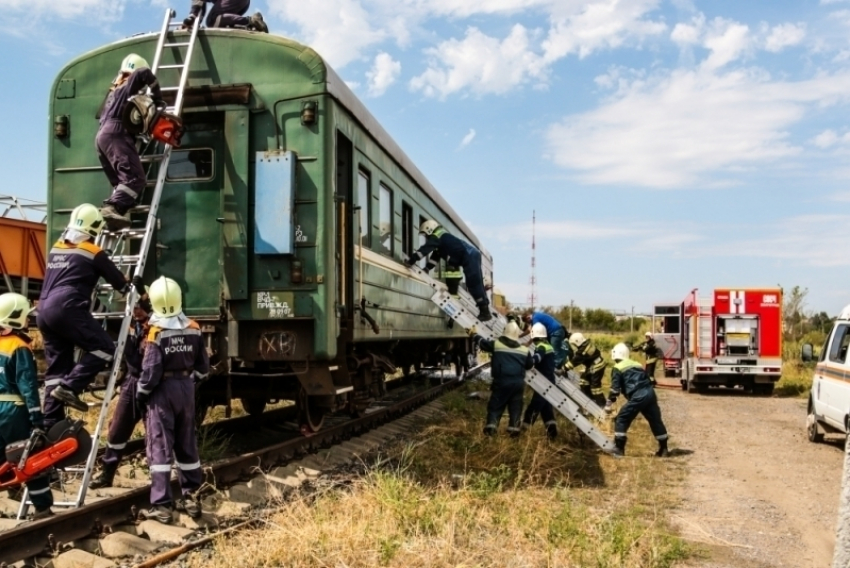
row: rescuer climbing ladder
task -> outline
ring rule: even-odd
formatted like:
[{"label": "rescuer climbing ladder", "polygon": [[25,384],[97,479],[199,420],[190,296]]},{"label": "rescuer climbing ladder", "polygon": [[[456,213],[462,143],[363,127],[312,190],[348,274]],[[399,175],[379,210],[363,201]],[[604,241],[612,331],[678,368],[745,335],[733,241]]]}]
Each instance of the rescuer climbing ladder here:
[{"label": "rescuer climbing ladder", "polygon": [[[601,421],[606,417],[604,411],[581,391],[570,379],[560,378],[555,385],[534,368],[526,372],[525,382],[586,435],[604,451],[611,452],[615,447],[612,440],[588,420],[585,413]],[[475,300],[461,287],[457,297],[452,296],[443,283],[433,278],[417,265],[408,268],[412,273],[435,290],[431,300],[437,305],[453,320],[466,329],[475,328],[478,334],[490,340],[495,340],[501,335],[507,322],[503,316],[497,315],[487,322],[480,322],[475,315]]]}]

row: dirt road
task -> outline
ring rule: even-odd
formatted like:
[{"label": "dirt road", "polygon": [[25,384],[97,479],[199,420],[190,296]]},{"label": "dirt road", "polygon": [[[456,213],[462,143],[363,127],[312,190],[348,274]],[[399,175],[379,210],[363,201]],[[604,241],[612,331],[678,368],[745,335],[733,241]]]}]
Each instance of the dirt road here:
[{"label": "dirt road", "polygon": [[677,458],[688,464],[681,485],[683,504],[671,514],[686,539],[707,550],[708,558],[684,563],[681,568],[780,568],[823,568],[831,566],[838,501],[843,463],[843,444],[811,444],[804,433],[805,400],[752,397],[719,389],[717,393],[701,395],[672,390],[661,390],[663,416],[671,433],[671,446],[680,452],[694,452]]}]

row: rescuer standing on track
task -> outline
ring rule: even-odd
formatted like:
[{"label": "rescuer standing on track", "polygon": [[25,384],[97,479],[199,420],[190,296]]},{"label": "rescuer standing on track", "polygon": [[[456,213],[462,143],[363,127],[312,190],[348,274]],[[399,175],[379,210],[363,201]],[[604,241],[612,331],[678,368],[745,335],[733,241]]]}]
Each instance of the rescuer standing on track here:
[{"label": "rescuer standing on track", "polygon": [[101,212],[111,231],[129,227],[131,223],[128,211],[137,204],[145,187],[147,176],[135,145],[135,137],[127,131],[123,123],[123,119],[129,98],[140,93],[145,87],[150,87],[154,104],[158,107],[164,106],[159,85],[146,60],[136,54],[130,54],[122,61],[118,75],[113,83],[100,117],[100,125],[96,138],[97,155],[108,179],[113,188],[113,193],[105,202]]},{"label": "rescuer standing on track", "polygon": [[[201,516],[201,507],[195,495],[203,480],[195,431],[195,383],[207,379],[209,371],[209,359],[199,325],[182,313],[182,294],[179,285],[171,278],[161,277],[151,284],[149,294],[153,311],[142,366],[142,373],[137,385],[136,400],[141,410],[147,408],[146,421],[147,458],[151,473],[151,508],[142,513],[148,518],[169,524],[172,519],[172,506],[194,518]],[[171,492],[171,477],[172,461],[176,458],[182,497],[174,502]]]},{"label": "rescuer standing on track", "polygon": [[605,403],[602,385],[602,379],[605,369],[605,362],[598,349],[590,339],[586,338],[580,333],[572,333],[569,338],[569,342],[572,352],[565,368],[569,371],[582,364],[585,368],[581,375],[579,384],[581,391],[594,401],[601,408]]},{"label": "rescuer standing on track", "polygon": [[535,360],[530,350],[519,343],[520,330],[516,323],[512,322],[505,327],[504,334],[495,340],[488,340],[477,334],[475,328],[468,330],[474,341],[483,351],[492,352],[491,373],[492,378],[491,395],[487,409],[487,419],[483,434],[491,436],[496,433],[500,419],[506,407],[509,413],[509,424],[507,430],[513,438],[520,435],[525,372],[534,366]]},{"label": "rescuer standing on track", "polygon": [[[1,464],[6,462],[5,448],[7,444],[29,438],[32,430],[37,429],[44,430],[44,417],[41,410],[38,388],[37,368],[30,346],[31,339],[24,333],[27,328],[27,317],[31,310],[27,297],[14,293],[0,294],[0,459]],[[52,515],[53,498],[49,485],[49,478],[46,474],[26,482],[30,498],[36,510],[33,519],[39,519]]]},{"label": "rescuer standing on track", "polygon": [[[37,324],[43,338],[47,369],[45,379],[45,423],[48,428],[65,417],[64,403],[85,413],[89,407],[77,397],[113,359],[115,345],[112,339],[91,314],[91,300],[95,286],[101,277],[117,291],[125,295],[132,286],[104,251],[93,242],[103,229],[104,220],[95,205],[83,204],[73,210],[68,227],[49,253],[43,285],[38,306]],[[80,347],[84,352],[78,362],[74,363],[74,346]],[[137,289],[142,288],[141,277],[134,277]]]},{"label": "rescuer standing on track", "polygon": [[546,329],[548,334],[548,342],[554,350],[555,354],[555,369],[562,369],[570,353],[570,349],[567,340],[569,333],[563,325],[554,317],[544,312],[535,312],[525,315],[524,319],[527,325],[532,327],[540,322]]},{"label": "rescuer standing on track", "polygon": [[621,456],[625,455],[627,432],[633,420],[640,414],[644,416],[659,444],[655,457],[668,457],[668,434],[662,420],[656,394],[649,377],[640,364],[630,359],[628,346],[620,342],[612,350],[612,358],[615,364],[612,374],[611,388],[605,410],[610,413],[618,396],[622,393],[628,401],[620,410],[615,419],[615,455]]},{"label": "rescuer standing on track", "polygon": [[91,481],[89,487],[93,489],[112,486],[115,474],[135,426],[144,418],[135,403],[135,398],[138,380],[141,372],[148,327],[148,321],[151,308],[149,300],[143,298],[134,307],[132,332],[125,343],[124,358],[126,365],[126,378],[122,386],[109,428],[106,450],[101,461],[102,469],[99,475]]},{"label": "rescuer standing on track", "polygon": [[426,267],[426,271],[432,269],[440,259],[445,259],[449,265],[462,267],[466,280],[468,291],[475,300],[479,310],[478,320],[484,322],[492,318],[489,308],[489,301],[486,295],[481,267],[481,254],[476,248],[455,236],[451,234],[434,220],[427,220],[420,226],[420,232],[425,234],[427,238],[425,243],[407,259],[407,266],[413,266],[417,262],[431,254],[431,261]]},{"label": "rescuer standing on track", "polygon": [[190,29],[194,26],[194,22],[197,17],[203,18],[207,3],[213,4],[207,16],[206,24],[208,28],[223,28],[244,27],[248,29],[265,33],[269,31],[261,13],[257,12],[249,18],[244,16],[250,5],[250,0],[192,0],[190,14],[183,22],[184,28]]},{"label": "rescuer standing on track", "polygon": [[655,342],[650,331],[646,331],[645,334],[645,341],[634,348],[633,351],[642,351],[645,355],[645,369],[650,379],[655,383],[655,370],[658,358],[657,354],[658,350]]},{"label": "rescuer standing on track", "polygon": [[[555,370],[556,353],[553,347],[547,342],[548,331],[544,324],[537,322],[532,327],[531,336],[535,346],[535,368],[552,383],[556,383]],[[553,440],[557,435],[557,427],[554,412],[551,404],[538,393],[534,392],[532,398],[525,411],[522,428],[530,428],[536,420],[539,414],[544,421],[548,438]]]}]

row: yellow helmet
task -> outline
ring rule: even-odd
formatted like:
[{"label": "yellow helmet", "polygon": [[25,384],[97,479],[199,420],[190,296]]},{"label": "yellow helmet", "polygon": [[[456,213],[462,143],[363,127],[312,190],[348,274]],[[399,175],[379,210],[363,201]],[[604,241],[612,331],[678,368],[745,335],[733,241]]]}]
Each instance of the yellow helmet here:
[{"label": "yellow helmet", "polygon": [[0,329],[25,329],[27,326],[27,316],[32,310],[29,300],[25,296],[15,293],[5,293],[0,296]]},{"label": "yellow helmet", "polygon": [[572,348],[577,349],[584,343],[585,343],[586,339],[582,334],[577,332],[570,335],[569,339],[569,343]]},{"label": "yellow helmet", "polygon": [[86,203],[76,207],[72,212],[67,228],[82,232],[96,238],[102,231],[104,227],[104,220],[98,208],[91,204]]},{"label": "yellow helmet", "polygon": [[429,236],[440,226],[438,222],[434,220],[426,220],[421,224],[420,229],[420,233],[423,233]]},{"label": "yellow helmet", "polygon": [[520,328],[516,323],[512,321],[512,322],[508,323],[504,330],[503,335],[508,338],[514,340],[518,340],[520,336]]},{"label": "yellow helmet", "polygon": [[138,69],[149,68],[148,62],[143,58],[135,53],[131,53],[123,59],[120,69],[120,72],[125,73],[131,73]]},{"label": "yellow helmet", "polygon": [[148,289],[148,293],[154,314],[164,317],[169,317],[177,315],[182,312],[182,292],[180,286],[172,279],[163,276],[154,281]]}]

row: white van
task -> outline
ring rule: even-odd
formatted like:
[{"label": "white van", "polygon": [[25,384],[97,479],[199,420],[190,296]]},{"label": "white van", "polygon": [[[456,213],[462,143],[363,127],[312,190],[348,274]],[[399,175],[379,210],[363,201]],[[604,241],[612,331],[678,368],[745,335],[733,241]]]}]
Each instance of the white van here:
[{"label": "white van", "polygon": [[[848,361],[848,346],[850,346],[850,304],[842,311],[834,325],[818,358],[809,399],[806,426],[808,439],[812,442],[822,442],[825,434],[842,434],[847,436],[850,431],[850,361]],[[803,344],[802,358],[804,362],[813,360],[811,344]]]}]

